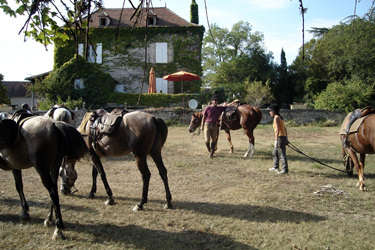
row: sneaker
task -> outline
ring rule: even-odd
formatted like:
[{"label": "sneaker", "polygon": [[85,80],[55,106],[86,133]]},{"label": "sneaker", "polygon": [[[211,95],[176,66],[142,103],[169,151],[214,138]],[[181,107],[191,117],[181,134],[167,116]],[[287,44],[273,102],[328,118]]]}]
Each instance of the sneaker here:
[{"label": "sneaker", "polygon": [[277,167],[273,167],[268,169],[270,170],[268,171],[278,171],[280,169]]},{"label": "sneaker", "polygon": [[283,170],[278,172],[278,174],[288,174],[288,170],[284,170],[283,168]]}]

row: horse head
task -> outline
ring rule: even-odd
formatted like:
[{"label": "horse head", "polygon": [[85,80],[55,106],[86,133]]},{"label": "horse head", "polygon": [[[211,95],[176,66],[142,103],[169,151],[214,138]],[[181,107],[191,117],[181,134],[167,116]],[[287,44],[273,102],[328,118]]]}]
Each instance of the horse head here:
[{"label": "horse head", "polygon": [[65,195],[73,194],[72,189],[73,188],[78,175],[75,169],[75,162],[65,162],[65,158],[64,160],[64,163],[60,169],[61,185],[61,193]]},{"label": "horse head", "polygon": [[188,131],[190,132],[188,133],[190,133],[194,132],[196,128],[197,128],[201,125],[202,117],[202,112],[196,112],[192,115],[191,120]]}]

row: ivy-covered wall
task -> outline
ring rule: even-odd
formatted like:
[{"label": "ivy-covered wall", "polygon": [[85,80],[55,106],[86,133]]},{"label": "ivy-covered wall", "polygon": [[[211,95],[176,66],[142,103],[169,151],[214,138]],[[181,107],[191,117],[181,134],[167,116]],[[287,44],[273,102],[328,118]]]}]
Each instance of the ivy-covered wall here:
[{"label": "ivy-covered wall", "polygon": [[[147,63],[145,69],[145,42],[146,28],[142,27],[117,29],[108,27],[100,28],[91,28],[91,32],[90,39],[92,44],[101,43],[103,48],[102,59],[103,63],[100,66],[104,72],[108,72],[112,77],[125,86],[125,91],[129,93],[139,93],[143,81],[143,92],[147,92],[148,88],[149,70],[153,67],[155,72],[155,76],[161,78],[166,75],[182,70],[197,74],[202,76],[201,57],[202,42],[204,31],[204,26],[166,27],[151,26],[147,28]],[[76,45],[74,41],[70,41],[64,46],[55,46],[54,69],[58,68],[73,57],[76,51]],[[164,42],[168,43],[168,50],[171,50],[172,60],[167,63],[158,63],[152,62],[150,54],[152,45],[157,42]],[[192,93],[200,93],[201,80],[184,83],[183,90]],[[174,93],[179,93],[181,86],[181,82],[175,82]]]}]

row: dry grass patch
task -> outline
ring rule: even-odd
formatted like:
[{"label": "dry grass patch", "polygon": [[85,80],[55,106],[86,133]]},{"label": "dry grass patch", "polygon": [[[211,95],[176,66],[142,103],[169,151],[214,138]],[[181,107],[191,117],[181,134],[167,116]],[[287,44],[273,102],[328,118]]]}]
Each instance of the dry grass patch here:
[{"label": "dry grass patch", "polygon": [[[132,212],[132,207],[140,200],[142,185],[140,174],[131,155],[119,158],[109,158],[103,161],[116,204],[112,206],[105,206],[106,194],[100,179],[98,179],[97,198],[90,200],[84,198],[91,188],[91,163],[83,161],[77,165],[78,177],[76,185],[79,191],[72,196],[60,196],[63,217],[66,228],[64,232],[67,239],[63,241],[51,242],[53,228],[46,229],[43,225],[49,206],[49,197],[34,169],[23,171],[26,198],[30,206],[31,221],[19,221],[21,208],[11,172],[0,171],[0,249],[7,249],[198,249],[294,249],[328,249],[375,249],[375,244],[368,236],[374,234],[375,228],[374,196],[375,184],[374,156],[368,156],[365,169],[366,184],[369,192],[360,192],[355,186],[358,176],[351,177],[320,165],[287,148],[291,173],[281,177],[267,169],[273,165],[271,155],[273,139],[272,126],[260,125],[255,131],[256,144],[254,159],[243,159],[249,141],[242,131],[232,131],[232,139],[235,149],[234,154],[229,154],[229,145],[224,134],[220,135],[217,154],[209,160],[203,136],[193,137],[188,132],[186,127],[170,127],[167,141],[163,151],[164,162],[168,170],[170,184],[175,210],[164,210],[165,196],[164,187],[153,161],[149,159],[150,170],[152,174],[148,201],[143,212]],[[290,141],[308,155],[342,170],[340,141],[337,127],[326,128],[312,127],[293,127],[288,129]],[[328,185],[347,193],[350,197],[332,192],[313,194]]]}]

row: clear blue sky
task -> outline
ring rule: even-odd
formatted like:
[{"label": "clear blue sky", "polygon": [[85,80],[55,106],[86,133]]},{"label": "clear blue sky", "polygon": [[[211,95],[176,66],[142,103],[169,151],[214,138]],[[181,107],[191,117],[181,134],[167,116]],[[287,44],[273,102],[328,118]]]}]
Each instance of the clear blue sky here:
[{"label": "clear blue sky", "polygon": [[[287,61],[290,65],[297,55],[302,43],[302,20],[299,9],[299,0],[294,0],[206,0],[209,25],[215,23],[220,27],[231,29],[232,25],[239,21],[245,21],[251,23],[253,31],[258,31],[264,33],[264,41],[267,51],[273,52],[275,62],[279,63],[281,50],[283,48],[286,54]],[[25,21],[25,17],[12,18],[7,16],[0,10],[1,35],[0,40],[0,73],[4,75],[4,81],[23,81],[26,77],[50,71],[53,67],[53,46],[49,46],[47,52],[44,46],[30,39],[25,42],[23,35],[17,35]],[[304,7],[309,9],[305,16],[305,30],[315,27],[331,27],[354,13],[354,0],[303,0]],[[166,6],[171,10],[186,20],[190,21],[190,8],[191,0],[152,0],[153,7],[162,7]],[[204,0],[196,0],[199,10],[199,23],[208,30],[207,20]],[[357,5],[357,15],[363,16],[371,6],[373,0],[361,0]],[[105,8],[121,8],[123,0],[103,0]],[[305,32],[305,42],[313,37],[307,32]],[[130,3],[126,1],[125,7],[130,8]],[[134,4],[139,1],[133,0]]]}]

